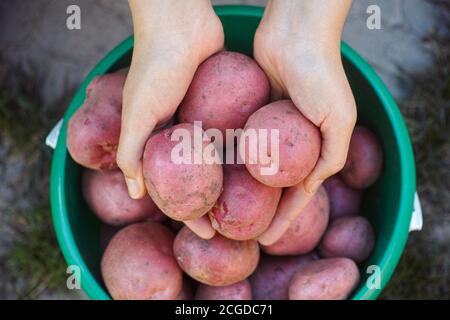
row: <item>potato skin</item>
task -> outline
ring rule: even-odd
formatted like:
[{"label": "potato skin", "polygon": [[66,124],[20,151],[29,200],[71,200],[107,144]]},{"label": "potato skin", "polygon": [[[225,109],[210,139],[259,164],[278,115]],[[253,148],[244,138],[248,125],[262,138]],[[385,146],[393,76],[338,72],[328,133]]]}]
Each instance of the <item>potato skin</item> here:
[{"label": "potato skin", "polygon": [[178,121],[192,123],[196,121],[202,121],[203,129],[215,128],[220,130],[225,137],[225,129],[242,128],[250,115],[269,101],[270,89],[270,84],[264,72],[253,59],[243,54],[236,52],[223,51],[212,56],[202,63],[197,70],[184,99],[178,108]]},{"label": "potato skin", "polygon": [[182,285],[182,272],[177,264],[172,251],[174,236],[168,228],[155,222],[145,222],[127,226],[118,232],[109,243],[101,261],[101,269],[104,282],[113,299],[136,299],[140,300],[149,299],[175,299],[181,291]]},{"label": "potato skin", "polygon": [[381,174],[383,163],[383,151],[380,142],[373,132],[366,128],[361,126],[356,126],[353,132],[345,165],[340,174],[344,182],[350,187],[358,189],[364,189],[374,184]]},{"label": "potato skin", "polygon": [[326,257],[346,257],[351,259],[358,263],[363,261],[368,258],[374,247],[375,241],[375,235],[372,227],[369,221],[364,217],[359,216],[357,217],[343,217],[332,221],[328,229],[322,239],[318,249],[321,256]]},{"label": "potato skin", "polygon": [[[145,182],[148,192],[153,200],[157,205],[166,215],[175,220],[181,221],[192,220],[200,217],[208,212],[213,206],[220,195],[222,189],[223,177],[222,167],[219,159],[217,163],[213,164],[194,164],[193,158],[191,164],[178,164],[173,162],[171,158],[171,153],[174,147],[180,143],[179,141],[171,141],[171,137],[174,131],[180,129],[186,129],[191,135],[192,155],[194,152],[194,124],[179,124],[170,128],[163,129],[151,136],[146,145],[143,157],[143,170]],[[211,142],[203,141],[203,147],[205,147]]]},{"label": "potato skin", "polygon": [[273,244],[268,246],[262,246],[262,249],[265,253],[273,255],[298,255],[307,253],[311,251],[316,247],[327,227],[329,219],[329,203],[327,193],[322,185],[308,204],[302,211],[297,218],[297,219],[292,222],[287,231],[283,234],[281,238]]},{"label": "potato skin", "polygon": [[174,253],[177,261],[180,266],[189,276],[202,283],[212,286],[225,286],[233,284],[246,279],[255,269],[259,260],[259,248],[257,242],[253,240],[243,241],[237,241],[229,239],[217,234],[210,240],[201,239],[186,227],[183,227],[176,237],[174,244]]},{"label": "potato skin", "polygon": [[[269,104],[261,108],[250,116],[244,128],[244,132],[253,129],[259,130],[266,129],[268,136],[268,148],[267,157],[270,152],[271,141],[270,136],[271,129],[279,129],[279,153],[278,170],[275,174],[269,175],[263,175],[260,169],[269,166],[261,162],[262,159],[250,158],[248,145],[250,140],[243,135],[240,140],[239,151],[241,156],[245,161],[246,166],[252,176],[263,184],[274,187],[286,187],[295,185],[302,181],[313,169],[320,155],[321,143],[321,137],[319,129],[311,122],[305,118],[290,100],[280,100]],[[271,154],[273,163],[277,163],[275,157]]]},{"label": "potato skin", "polygon": [[327,192],[329,198],[330,204],[330,219],[334,219],[346,216],[355,216],[359,214],[361,205],[362,197],[362,191],[357,189],[352,188],[348,186],[344,183],[340,177],[335,175],[327,179],[323,184]]},{"label": "potato skin", "polygon": [[218,232],[228,238],[236,240],[246,240],[256,238],[266,230],[270,223],[276,211],[281,194],[281,188],[276,188],[264,185],[255,179],[249,174],[244,165],[224,165],[224,177],[223,190],[217,202],[209,213],[212,225]]},{"label": "potato skin", "polygon": [[289,300],[345,300],[357,286],[360,278],[359,271],[356,265],[352,260],[345,258],[331,258],[327,259],[323,259],[301,266],[294,275],[289,286]]},{"label": "potato skin", "polygon": [[253,298],[256,300],[287,300],[289,284],[292,277],[301,266],[316,260],[320,257],[315,253],[311,253],[301,256],[290,256],[278,257],[266,255],[262,255],[260,261],[256,270],[249,278],[252,288]]},{"label": "potato skin", "polygon": [[249,281],[246,279],[231,285],[218,287],[219,286],[209,286],[204,284],[200,284],[198,288],[196,293],[195,300],[252,300],[252,292],[251,287]]},{"label": "potato skin", "polygon": [[125,180],[123,174],[118,168],[114,170],[104,171],[84,170],[82,177],[82,191],[84,198],[91,209],[102,221],[112,226],[121,226],[146,220],[162,222],[168,218],[160,212],[156,205],[149,196],[136,200],[129,197]]},{"label": "potato skin", "polygon": [[97,170],[104,170],[116,168],[116,153],[121,126],[122,92],[126,77],[125,73],[114,73],[95,77],[86,89],[86,98],[82,105],[74,114],[69,121],[67,131],[67,148],[73,160],[84,167]]}]

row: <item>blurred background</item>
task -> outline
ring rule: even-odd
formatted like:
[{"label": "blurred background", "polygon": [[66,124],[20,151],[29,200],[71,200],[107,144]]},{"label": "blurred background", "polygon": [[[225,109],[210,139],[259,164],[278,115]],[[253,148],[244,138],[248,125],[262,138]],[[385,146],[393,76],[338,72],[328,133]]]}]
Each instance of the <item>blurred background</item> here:
[{"label": "blurred background", "polygon": [[[51,150],[44,145],[45,136],[62,116],[76,88],[96,62],[117,44],[133,32],[127,0],[37,0],[33,1],[1,0],[0,5],[0,299],[86,299],[82,291],[69,291],[66,286],[66,265],[58,248],[51,221],[48,193]],[[393,278],[381,296],[382,299],[450,299],[450,59],[450,0],[356,0],[346,23],[343,39],[368,60],[382,78],[396,99],[406,120],[414,147],[417,169],[418,189],[424,214],[424,230],[410,234],[406,249]],[[66,9],[73,3],[81,8],[81,30],[67,30],[66,25]],[[374,4],[381,8],[381,30],[370,30],[366,27],[367,7]],[[263,6],[266,0],[213,0],[214,4],[247,4]]]}]

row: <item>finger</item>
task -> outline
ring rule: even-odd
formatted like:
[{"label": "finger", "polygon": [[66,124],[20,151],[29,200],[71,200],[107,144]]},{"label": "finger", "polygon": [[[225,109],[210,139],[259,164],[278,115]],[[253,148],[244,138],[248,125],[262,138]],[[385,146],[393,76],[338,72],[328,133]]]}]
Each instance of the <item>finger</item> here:
[{"label": "finger", "polygon": [[128,130],[122,130],[120,137],[117,155],[117,163],[124,175],[130,197],[134,199],[141,199],[146,193],[146,189],[144,181],[142,165],[142,156],[145,144],[153,128],[150,126],[145,130],[133,131],[132,133]]},{"label": "finger", "polygon": [[356,121],[356,112],[353,116],[351,111],[342,116],[336,116],[332,114],[325,119],[321,126],[322,142],[321,153],[318,161],[314,169],[305,180],[305,189],[310,193],[314,194],[320,186],[324,180],[338,172],[342,169],[345,164],[352,132]]},{"label": "finger", "polygon": [[215,230],[211,225],[208,215],[203,215],[203,216],[199,218],[194,220],[184,221],[184,224],[193,232],[198,236],[201,238],[209,240],[210,239],[214,237],[216,231]]},{"label": "finger", "polygon": [[286,189],[283,194],[274,217],[268,229],[259,237],[258,241],[263,245],[270,245],[274,243],[286,232],[290,225],[298,216],[314,195],[304,190],[304,185],[302,182],[297,185]]},{"label": "finger", "polygon": [[147,140],[154,129],[160,122],[165,120],[166,113],[157,110],[169,110],[173,102],[169,99],[163,100],[158,96],[160,92],[166,92],[165,88],[157,85],[159,83],[166,83],[162,80],[158,82],[155,78],[164,79],[159,70],[158,60],[154,59],[149,63],[138,48],[133,53],[133,60],[124,87],[120,138],[117,153],[117,164],[124,174],[130,197],[134,199],[142,198],[146,193],[146,189],[143,174],[142,157]]},{"label": "finger", "polygon": [[[141,90],[135,90],[132,92],[127,91],[127,83],[124,92],[124,102],[122,111],[121,130],[117,154],[117,164],[124,174],[129,194],[131,198],[136,199],[142,198],[146,193],[146,191],[143,174],[142,157],[146,142],[157,124],[157,120],[149,110],[147,104],[148,98],[141,98],[144,94],[140,94]],[[134,99],[127,99],[130,95]]]}]

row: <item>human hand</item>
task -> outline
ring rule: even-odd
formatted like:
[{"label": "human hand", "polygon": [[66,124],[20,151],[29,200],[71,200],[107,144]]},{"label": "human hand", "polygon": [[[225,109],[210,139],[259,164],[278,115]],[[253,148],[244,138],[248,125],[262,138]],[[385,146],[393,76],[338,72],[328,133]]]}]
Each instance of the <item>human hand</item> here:
[{"label": "human hand", "polygon": [[269,1],[262,21],[255,35],[254,50],[254,57],[269,77],[272,87],[272,95],[277,98],[289,96],[302,114],[321,129],[322,140],[321,155],[315,167],[308,177],[299,184],[288,189],[284,193],[274,218],[270,226],[259,238],[259,242],[265,245],[269,245],[277,241],[310,200],[324,180],[342,169],[345,163],[350,139],[356,120],[356,106],[342,63],[340,53],[340,42],[342,29],[351,4],[351,0],[337,1],[320,0],[316,1],[300,0],[283,0],[279,1]]},{"label": "human hand", "polygon": [[152,0],[129,0],[135,30],[135,43],[131,65],[124,89],[121,133],[117,155],[117,163],[125,176],[130,196],[136,199],[143,197],[146,192],[142,170],[142,155],[145,144],[154,128],[166,122],[172,117],[185,94],[199,64],[209,56],[222,49],[224,39],[222,25],[213,10],[209,0],[189,0],[185,1],[171,0],[166,1]]},{"label": "human hand", "polygon": [[[122,119],[120,139],[117,152],[117,164],[124,174],[130,197],[136,199],[142,198],[146,193],[142,167],[142,157],[145,144],[154,129],[170,120],[184,96],[190,84],[198,65],[211,55],[223,49],[224,37],[223,30],[220,20],[215,14],[209,0],[186,0],[182,1],[174,0],[130,0],[129,3],[133,19],[135,41],[131,65],[125,85],[123,95]],[[203,218],[197,222],[188,222],[194,231],[200,227],[197,233],[206,237],[212,237],[212,227],[206,227]]]}]

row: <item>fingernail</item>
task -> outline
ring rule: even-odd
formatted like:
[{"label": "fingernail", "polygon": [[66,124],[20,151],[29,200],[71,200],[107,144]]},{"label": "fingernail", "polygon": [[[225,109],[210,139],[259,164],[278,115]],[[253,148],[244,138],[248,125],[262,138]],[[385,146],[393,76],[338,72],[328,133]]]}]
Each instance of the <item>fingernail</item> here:
[{"label": "fingernail", "polygon": [[128,189],[129,194],[131,198],[136,199],[139,197],[140,191],[140,187],[137,181],[133,179],[127,178],[125,178],[125,179]]},{"label": "fingernail", "polygon": [[319,180],[311,184],[307,191],[312,194],[316,193],[320,186],[322,185],[323,181],[324,180]]}]

